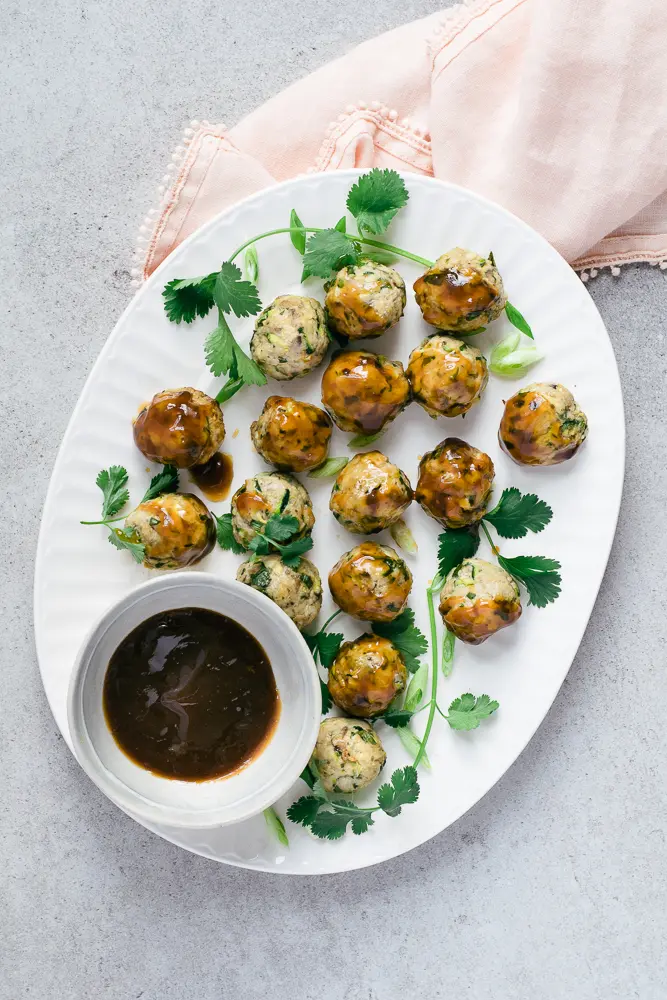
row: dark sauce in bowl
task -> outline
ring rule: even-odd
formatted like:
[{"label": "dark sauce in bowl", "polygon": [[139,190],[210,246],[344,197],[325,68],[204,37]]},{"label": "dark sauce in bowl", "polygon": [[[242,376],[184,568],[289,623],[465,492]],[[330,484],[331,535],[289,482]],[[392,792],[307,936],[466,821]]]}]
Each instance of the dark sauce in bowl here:
[{"label": "dark sauce in bowl", "polygon": [[104,681],[103,706],[108,727],[121,750],[139,766],[165,777],[195,782],[226,776],[238,771],[260,753],[272,735],[280,713],[280,702],[271,665],[263,648],[244,627],[222,614],[203,608],[184,608],[162,612],[147,619],[122,640],[109,661]]}]

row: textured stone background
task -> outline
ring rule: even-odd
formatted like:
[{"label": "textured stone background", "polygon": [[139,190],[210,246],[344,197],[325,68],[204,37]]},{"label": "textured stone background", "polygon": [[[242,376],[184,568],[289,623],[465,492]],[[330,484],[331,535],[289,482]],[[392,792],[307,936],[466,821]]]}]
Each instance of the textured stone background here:
[{"label": "textured stone background", "polygon": [[379,31],[436,9],[430,0],[387,0],[381,5],[341,0],[334,6],[283,0],[175,3],[171,0],[47,0],[31,5],[5,0],[0,41],[2,185],[2,419],[0,433],[5,494],[1,527],[4,560],[0,690],[2,741],[0,996],[3,1000],[265,1000],[390,1000],[408,995],[451,1000],[664,1000],[667,980],[665,838],[665,535],[659,531],[665,508],[665,273],[646,267],[628,267],[617,280],[605,274],[588,286],[608,325],[620,367],[627,407],[629,464],[619,530],[603,586],[583,644],[555,705],[526,752],[499,784],[458,824],[418,850],[373,870],[309,880],[245,873],[189,855],[149,834],[111,805],[82,774],[56,730],[40,686],[32,639],[31,576],[40,512],[55,453],[78,394],[100,347],[129,298],[129,249],[182,127],[194,116],[232,122],[289,82]]}]

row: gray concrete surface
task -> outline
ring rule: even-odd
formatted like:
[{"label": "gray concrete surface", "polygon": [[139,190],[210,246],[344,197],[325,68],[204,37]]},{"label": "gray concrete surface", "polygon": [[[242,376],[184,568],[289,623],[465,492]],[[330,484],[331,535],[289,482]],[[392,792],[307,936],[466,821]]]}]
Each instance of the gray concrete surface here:
[{"label": "gray concrete surface", "polygon": [[231,122],[287,83],[381,29],[435,9],[432,0],[388,0],[380,6],[341,0],[334,6],[283,0],[259,4],[133,0],[48,0],[32,5],[6,0],[0,41],[2,218],[2,332],[3,600],[0,684],[2,748],[0,991],[1,1000],[256,1000],[393,1000],[402,996],[479,1000],[663,1000],[667,996],[665,834],[665,533],[665,273],[646,267],[628,267],[618,280],[605,274],[589,287],[610,329],[621,371],[627,405],[629,458],[624,503],[611,561],[585,640],[555,706],[525,753],[493,791],[454,827],[412,854],[375,869],[312,880],[288,879],[233,870],[187,854],[142,830],[105,800],[79,770],[55,728],[40,686],[32,640],[31,576],[41,505],[57,447],[88,370],[128,298],[128,251],[172,146],[191,116]]}]

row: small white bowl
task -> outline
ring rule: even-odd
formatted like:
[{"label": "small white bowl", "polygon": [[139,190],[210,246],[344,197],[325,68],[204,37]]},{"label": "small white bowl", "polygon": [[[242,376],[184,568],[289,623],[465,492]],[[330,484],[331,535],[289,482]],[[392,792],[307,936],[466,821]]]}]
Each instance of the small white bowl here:
[{"label": "small white bowl", "polygon": [[[90,778],[111,800],[136,817],[147,821],[193,828],[210,828],[239,822],[263,811],[289,790],[307,763],[317,738],[321,714],[320,684],[310,651],[294,623],[266,596],[243,584],[200,572],[182,572],[171,575],[162,575],[137,588],[106,611],[82,645],[70,683],[68,695],[68,718],[77,759]],[[240,771],[229,776],[201,782],[193,782],[161,777],[137,765],[119,749],[105,721],[102,698],[104,677],[111,656],[123,638],[146,619],[165,610],[196,606],[225,614],[247,628],[264,648],[272,667],[280,699],[280,716],[273,734],[260,754]]]}]

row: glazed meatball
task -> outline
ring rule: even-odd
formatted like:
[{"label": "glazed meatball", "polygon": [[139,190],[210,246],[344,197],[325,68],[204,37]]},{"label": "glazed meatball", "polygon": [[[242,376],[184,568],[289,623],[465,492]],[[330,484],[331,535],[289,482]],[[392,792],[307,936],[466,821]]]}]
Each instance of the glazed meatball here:
[{"label": "glazed meatball", "polygon": [[369,435],[379,432],[391,422],[410,401],[410,387],[402,365],[370,352],[354,351],[345,351],[335,354],[322,377],[322,402],[338,427],[345,432]]},{"label": "glazed meatball", "polygon": [[457,247],[441,256],[414,284],[415,297],[426,322],[442,330],[465,332],[474,330],[487,325],[501,314],[507,301],[501,277],[494,264],[471,251]]},{"label": "glazed meatball", "polygon": [[294,539],[303,537],[312,531],[315,519],[309,494],[303,485],[291,476],[283,473],[260,473],[248,479],[234,494],[231,502],[232,526],[234,537],[239,544],[247,548],[251,540],[257,533],[257,528],[262,528],[271,516],[279,514],[296,518],[299,526],[292,537]]},{"label": "glazed meatball", "polygon": [[281,295],[260,313],[256,321],[250,347],[252,357],[266,375],[277,380],[289,380],[306,375],[320,364],[326,353],[329,342],[323,307],[316,299],[297,295]]},{"label": "glazed meatball", "polygon": [[314,405],[291,398],[273,395],[268,398],[258,419],[251,424],[251,438],[256,449],[267,462],[282,470],[300,472],[320,466],[327,457],[332,431],[332,422],[326,412]]},{"label": "glazed meatball", "polygon": [[433,419],[439,416],[453,417],[464,414],[479,401],[488,381],[488,370],[485,358],[475,346],[443,334],[436,334],[427,338],[410,356],[407,372],[414,398]]},{"label": "glazed meatball", "polygon": [[412,585],[412,576],[408,567],[393,548],[373,542],[364,542],[344,554],[330,571],[328,582],[333,599],[343,611],[360,620],[386,622],[395,619],[405,607]]},{"label": "glazed meatball", "polygon": [[383,530],[398,520],[412,502],[413,492],[408,477],[379,450],[356,455],[342,470],[334,483],[329,506],[334,516],[341,525],[353,533],[370,534]]},{"label": "glazed meatball", "polygon": [[532,383],[512,396],[506,403],[499,431],[500,445],[515,462],[525,465],[555,465],[572,458],[586,439],[588,427],[587,418],[576,402],[571,392],[561,384]]},{"label": "glazed meatball", "polygon": [[323,787],[327,792],[351,794],[360,790],[375,780],[386,762],[386,753],[378,736],[370,723],[356,719],[348,719],[337,717],[324,720],[321,724],[318,737],[311,760],[318,774]]},{"label": "glazed meatball", "polygon": [[510,625],[520,617],[522,611],[518,586],[512,576],[499,566],[477,558],[471,558],[466,560],[448,574],[442,593],[439,608],[445,626],[461,641],[475,645],[480,644],[496,632]]},{"label": "glazed meatball", "polygon": [[325,306],[329,327],[339,334],[352,340],[379,336],[401,319],[406,302],[406,293],[404,281],[398,272],[390,267],[369,261],[343,268],[328,285],[325,300]]},{"label": "glazed meatball", "polygon": [[143,455],[151,461],[186,468],[206,463],[217,451],[225,436],[225,431],[222,411],[216,400],[194,388],[165,389],[154,396],[151,402],[142,406],[133,424],[134,441]]},{"label": "glazed meatball", "polygon": [[447,438],[422,457],[419,467],[419,477],[415,494],[415,499],[427,513],[448,528],[461,528],[480,520],[485,513],[493,484],[494,466],[489,456],[458,438]]},{"label": "glazed meatball", "polygon": [[328,687],[332,698],[338,707],[353,716],[370,718],[382,714],[404,689],[407,681],[407,669],[399,651],[388,639],[365,633],[354,641],[344,643],[334,660],[329,672]]},{"label": "glazed meatball", "polygon": [[284,564],[278,554],[261,556],[244,562],[238,570],[236,579],[262,592],[278,605],[292,620],[300,630],[310,624],[316,617],[321,607],[322,599],[322,586],[318,570],[309,560],[302,558],[295,569]]},{"label": "glazed meatball", "polygon": [[163,495],[141,504],[127,516],[124,524],[126,537],[145,546],[144,566],[154,569],[178,569],[197,563],[211,551],[216,541],[216,526],[214,518],[204,503],[196,495],[173,493]]}]

